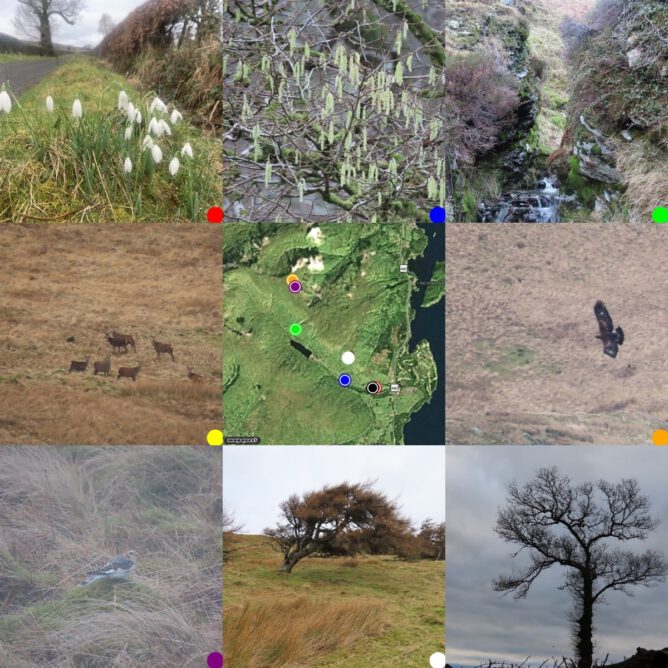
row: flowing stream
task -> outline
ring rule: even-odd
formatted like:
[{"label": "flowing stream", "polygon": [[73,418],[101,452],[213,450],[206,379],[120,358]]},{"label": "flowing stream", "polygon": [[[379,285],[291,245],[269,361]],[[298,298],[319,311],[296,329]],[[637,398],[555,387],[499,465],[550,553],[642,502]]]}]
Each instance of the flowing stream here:
[{"label": "flowing stream", "polygon": [[573,195],[563,195],[559,189],[556,178],[552,176],[546,176],[539,179],[534,185],[532,189],[511,191],[500,196],[496,201],[488,202],[483,201],[478,205],[477,222],[530,222],[545,223],[560,222],[560,204],[567,202],[575,202],[577,198]]}]

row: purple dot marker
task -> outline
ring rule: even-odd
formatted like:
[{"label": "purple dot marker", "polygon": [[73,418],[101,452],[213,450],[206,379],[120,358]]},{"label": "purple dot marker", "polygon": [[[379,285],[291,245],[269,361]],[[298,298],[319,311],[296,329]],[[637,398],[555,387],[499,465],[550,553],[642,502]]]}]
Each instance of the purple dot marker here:
[{"label": "purple dot marker", "polygon": [[299,281],[295,280],[295,281],[290,282],[289,287],[290,291],[293,293],[298,293],[302,290],[302,285]]},{"label": "purple dot marker", "polygon": [[219,652],[213,652],[208,655],[207,659],[207,663],[209,668],[223,668],[223,655]]}]

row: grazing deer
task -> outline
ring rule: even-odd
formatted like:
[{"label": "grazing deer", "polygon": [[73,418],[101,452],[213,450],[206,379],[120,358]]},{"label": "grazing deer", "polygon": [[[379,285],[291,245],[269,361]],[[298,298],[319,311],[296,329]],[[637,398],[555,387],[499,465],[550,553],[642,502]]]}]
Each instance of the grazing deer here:
[{"label": "grazing deer", "polygon": [[87,356],[84,361],[71,361],[69,372],[75,371],[78,372],[84,372],[87,368],[90,357],[91,356]]},{"label": "grazing deer", "polygon": [[131,345],[136,354],[136,348],[134,338],[130,335],[126,335],[113,331],[111,334],[112,338],[125,341],[126,346]]},{"label": "grazing deer", "polygon": [[114,353],[118,348],[119,352],[122,347],[126,354],[128,351],[127,347],[129,343],[123,338],[114,337],[112,334],[107,334],[106,338],[109,344],[112,345]]},{"label": "grazing deer", "polygon": [[202,376],[194,372],[193,371],[189,366],[188,368],[188,378],[194,383],[203,383],[203,379],[204,380]]},{"label": "grazing deer", "polygon": [[102,361],[94,361],[94,375],[97,375],[99,373],[103,374],[108,377],[111,369],[110,356],[109,355]]},{"label": "grazing deer", "polygon": [[153,346],[157,354],[157,358],[159,361],[161,353],[166,353],[171,355],[172,361],[175,361],[173,350],[171,344],[167,343],[163,343],[156,341],[154,338],[152,341]]},{"label": "grazing deer", "polygon": [[132,378],[133,382],[135,382],[136,378],[140,371],[142,365],[133,368],[127,367],[119,367],[118,371],[117,380],[121,378]]}]

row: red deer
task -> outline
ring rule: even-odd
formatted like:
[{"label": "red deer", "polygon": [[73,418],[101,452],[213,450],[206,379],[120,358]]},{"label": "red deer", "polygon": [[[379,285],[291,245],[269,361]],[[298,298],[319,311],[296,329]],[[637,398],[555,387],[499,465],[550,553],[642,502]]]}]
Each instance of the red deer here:
[{"label": "red deer", "polygon": [[142,366],[138,366],[133,368],[127,367],[119,367],[118,371],[117,380],[121,378],[121,377],[126,378],[132,378],[133,382],[136,381],[136,378]]},{"label": "red deer", "polygon": [[114,353],[118,348],[119,352],[122,347],[125,353],[129,352],[127,348],[128,342],[124,338],[120,338],[112,336],[111,334],[107,334],[107,340],[110,345],[112,345]]},{"label": "red deer", "polygon": [[175,361],[173,351],[171,344],[167,343],[162,343],[152,339],[153,346],[157,354],[157,358],[159,361],[161,353],[171,354],[172,361]]},{"label": "red deer", "polygon": [[203,378],[202,376],[192,371],[192,370],[189,366],[188,369],[188,378],[194,383],[202,383],[204,379]]},{"label": "red deer", "polygon": [[71,361],[69,372],[75,371],[78,372],[84,372],[87,368],[90,357],[91,356],[87,356],[84,361]]},{"label": "red deer", "polygon": [[136,348],[134,338],[130,335],[126,335],[113,331],[111,337],[119,340],[123,340],[126,345],[131,345],[136,354]]},{"label": "red deer", "polygon": [[103,374],[108,377],[111,369],[110,356],[109,355],[102,361],[94,361],[94,375],[97,375],[99,373]]}]

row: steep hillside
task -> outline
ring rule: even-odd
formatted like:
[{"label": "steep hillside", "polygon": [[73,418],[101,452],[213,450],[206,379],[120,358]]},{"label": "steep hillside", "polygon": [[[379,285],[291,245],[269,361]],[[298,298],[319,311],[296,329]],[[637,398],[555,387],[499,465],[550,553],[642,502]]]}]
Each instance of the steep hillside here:
[{"label": "steep hillside", "polygon": [[668,72],[668,5],[660,0],[574,0],[556,3],[545,0],[450,0],[446,25],[446,99],[449,143],[446,148],[449,219],[455,221],[544,222],[600,220],[649,220],[668,184],[665,167],[666,133],[666,76]]}]

